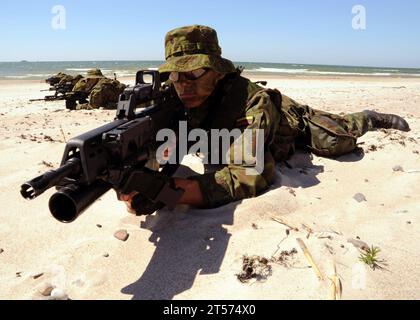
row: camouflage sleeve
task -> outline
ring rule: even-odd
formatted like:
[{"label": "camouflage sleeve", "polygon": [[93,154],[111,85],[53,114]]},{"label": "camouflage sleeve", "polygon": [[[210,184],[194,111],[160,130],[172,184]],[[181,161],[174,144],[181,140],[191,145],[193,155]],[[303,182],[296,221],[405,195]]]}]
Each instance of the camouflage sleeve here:
[{"label": "camouflage sleeve", "polygon": [[[264,131],[264,161],[264,166],[261,174],[250,175],[248,170],[250,165],[245,163],[239,164],[228,164],[221,170],[211,173],[191,177],[189,178],[198,181],[204,197],[204,203],[203,207],[208,208],[217,207],[233,201],[254,197],[269,187],[273,180],[275,169],[275,162],[269,150],[269,146],[272,141],[277,124],[280,122],[280,115],[275,106],[266,92],[260,92],[255,95],[249,103],[244,116],[236,121],[236,125],[243,133],[245,129],[263,129]],[[231,151],[233,147],[231,144]]]}]

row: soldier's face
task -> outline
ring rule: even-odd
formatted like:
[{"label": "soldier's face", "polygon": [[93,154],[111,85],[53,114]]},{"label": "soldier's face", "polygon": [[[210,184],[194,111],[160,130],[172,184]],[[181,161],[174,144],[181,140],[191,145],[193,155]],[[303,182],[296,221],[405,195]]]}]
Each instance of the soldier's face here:
[{"label": "soldier's face", "polygon": [[195,108],[201,106],[204,102],[213,92],[217,85],[218,81],[225,76],[213,70],[207,70],[202,76],[195,80],[190,80],[181,73],[179,73],[178,81],[173,81],[174,86],[177,93],[180,99],[186,108]]}]

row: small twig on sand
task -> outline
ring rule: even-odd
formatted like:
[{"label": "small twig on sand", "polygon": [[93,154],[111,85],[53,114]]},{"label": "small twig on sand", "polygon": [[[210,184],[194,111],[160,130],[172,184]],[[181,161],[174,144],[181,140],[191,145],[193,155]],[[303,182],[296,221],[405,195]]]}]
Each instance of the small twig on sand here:
[{"label": "small twig on sand", "polygon": [[274,218],[275,217],[271,217],[272,219],[273,220],[288,227],[289,228],[295,231],[299,231],[299,229],[293,226],[292,226],[284,221],[285,220]]},{"label": "small twig on sand", "polygon": [[63,136],[64,142],[67,143],[65,135],[61,125],[60,124],[60,129]]},{"label": "small twig on sand", "polygon": [[323,280],[324,278],[318,267],[315,263],[310,253],[302,239],[298,238],[296,239],[304,254],[310,264],[311,265],[319,280]]},{"label": "small twig on sand", "polygon": [[313,230],[308,226],[305,224],[301,224],[304,229],[308,232],[306,238],[309,239],[310,235],[313,234]]},{"label": "small twig on sand", "polygon": [[333,273],[331,277],[328,278],[331,280],[330,291],[330,300],[337,300],[341,299],[342,289],[342,285],[340,280],[337,274],[336,266],[334,261],[332,259],[331,261],[333,269]]}]

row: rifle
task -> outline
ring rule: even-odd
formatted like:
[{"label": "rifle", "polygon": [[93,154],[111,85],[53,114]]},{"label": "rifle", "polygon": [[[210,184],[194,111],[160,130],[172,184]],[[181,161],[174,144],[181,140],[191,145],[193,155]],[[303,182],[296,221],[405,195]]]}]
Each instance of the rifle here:
[{"label": "rifle", "polygon": [[[61,222],[72,222],[97,199],[110,189],[121,187],[132,173],[144,169],[148,160],[154,157],[153,152],[157,144],[156,135],[160,129],[173,127],[179,111],[180,104],[168,86],[161,86],[160,76],[157,71],[141,70],[136,73],[136,85],[125,89],[119,97],[116,116],[113,121],[69,140],[66,145],[60,167],[49,171],[21,185],[21,195],[26,199],[33,199],[48,189],[55,186],[58,191],[49,199],[49,208],[52,215]],[[165,185],[158,197],[160,202],[170,207],[174,206],[182,194],[182,190]],[[144,75],[152,75],[152,83],[144,83]],[[135,109],[140,105],[146,107],[136,114]],[[174,171],[174,165],[165,169]]]},{"label": "rifle", "polygon": [[77,106],[77,101],[82,104],[83,103],[87,103],[87,98],[89,97],[89,93],[88,92],[78,91],[62,92],[59,90],[57,90],[54,95],[45,96],[44,98],[36,99],[32,99],[28,100],[31,102],[42,101],[56,101],[65,100],[66,102],[66,108],[72,110]]},{"label": "rifle", "polygon": [[31,102],[42,101],[50,101],[65,100],[65,96],[64,95],[58,96],[60,95],[51,95],[47,96],[43,97],[45,98],[36,99],[32,99],[28,100]]},{"label": "rifle", "polygon": [[56,84],[51,87],[47,89],[40,90],[40,92],[52,91],[56,91],[60,93],[64,93],[72,91],[74,84],[73,82],[69,81],[69,82],[59,85],[61,84]]}]

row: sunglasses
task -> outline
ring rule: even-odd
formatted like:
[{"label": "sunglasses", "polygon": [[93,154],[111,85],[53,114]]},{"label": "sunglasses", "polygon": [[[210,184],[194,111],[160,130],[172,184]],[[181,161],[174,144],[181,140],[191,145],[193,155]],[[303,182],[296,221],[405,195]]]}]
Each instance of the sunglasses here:
[{"label": "sunglasses", "polygon": [[169,75],[169,79],[174,82],[176,82],[180,81],[181,75],[187,80],[194,81],[200,78],[206,74],[210,69],[201,68],[188,72],[171,72]]}]

